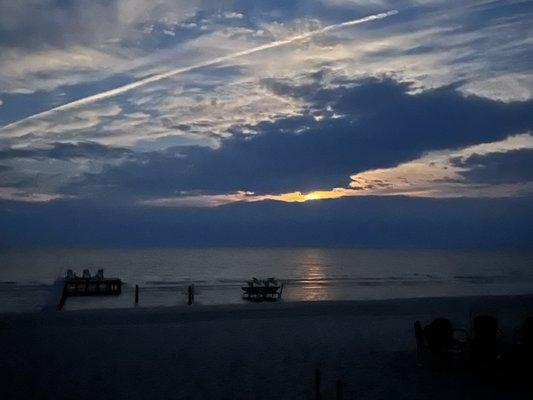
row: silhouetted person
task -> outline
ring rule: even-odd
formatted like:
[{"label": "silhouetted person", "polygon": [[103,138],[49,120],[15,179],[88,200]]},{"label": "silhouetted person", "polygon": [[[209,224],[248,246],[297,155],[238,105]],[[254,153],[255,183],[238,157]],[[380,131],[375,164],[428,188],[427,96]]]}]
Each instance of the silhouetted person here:
[{"label": "silhouetted person", "polygon": [[451,321],[445,318],[437,318],[428,325],[424,327],[424,334],[429,348],[433,357],[434,361],[441,363],[445,363],[449,361],[450,357],[450,351],[453,345],[453,327]]},{"label": "silhouetted person", "polygon": [[472,359],[474,362],[485,366],[494,366],[501,357],[503,349],[503,344],[499,336],[498,320],[490,315],[482,315],[474,318],[473,325],[474,329],[472,343],[471,342]]},{"label": "silhouetted person", "polygon": [[523,331],[523,339],[524,353],[528,356],[529,360],[533,362],[533,317],[528,317],[525,321],[522,329]]}]

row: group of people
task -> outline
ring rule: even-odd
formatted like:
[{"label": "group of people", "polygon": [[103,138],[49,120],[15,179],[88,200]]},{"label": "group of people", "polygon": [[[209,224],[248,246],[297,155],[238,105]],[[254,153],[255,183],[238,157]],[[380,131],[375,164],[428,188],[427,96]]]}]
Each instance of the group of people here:
[{"label": "group of people", "polygon": [[455,360],[465,360],[477,366],[490,368],[495,367],[513,365],[533,366],[533,317],[528,317],[521,326],[513,332],[512,339],[508,340],[500,329],[498,320],[490,315],[477,315],[472,322],[472,331],[454,328],[451,321],[446,318],[437,318],[423,328],[420,322],[415,322],[415,332],[418,350],[421,354],[425,349],[429,349],[433,362],[439,365],[449,365]]}]

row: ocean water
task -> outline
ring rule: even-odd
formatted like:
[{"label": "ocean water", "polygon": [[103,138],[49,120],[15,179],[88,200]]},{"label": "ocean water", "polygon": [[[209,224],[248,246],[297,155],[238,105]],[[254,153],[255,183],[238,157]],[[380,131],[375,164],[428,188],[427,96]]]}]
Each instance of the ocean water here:
[{"label": "ocean water", "polygon": [[120,249],[0,249],[0,311],[37,311],[55,306],[60,298],[60,280],[69,268],[80,274],[85,267],[93,272],[102,267],[107,277],[120,277],[125,284],[119,297],[69,298],[65,309],[132,307],[134,301],[133,288],[137,283],[140,287],[140,307],[185,305],[187,285],[196,284],[196,304],[219,304],[242,303],[240,286],[251,277],[276,277],[284,283],[283,301],[351,300],[501,294],[520,294],[533,293],[533,252],[476,252],[429,250],[342,249],[319,248],[264,248]]}]

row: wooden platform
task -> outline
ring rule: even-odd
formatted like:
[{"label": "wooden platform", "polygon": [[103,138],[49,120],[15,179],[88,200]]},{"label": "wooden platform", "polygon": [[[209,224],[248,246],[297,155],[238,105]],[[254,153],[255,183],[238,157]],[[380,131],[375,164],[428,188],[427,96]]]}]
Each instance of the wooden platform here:
[{"label": "wooden platform", "polygon": [[122,281],[117,278],[110,278],[100,279],[76,277],[72,278],[66,279],[64,288],[64,292],[69,296],[81,296],[104,295],[119,295],[121,292]]},{"label": "wooden platform", "polygon": [[71,270],[69,270],[65,279],[62,294],[58,307],[59,311],[63,308],[67,298],[71,296],[93,296],[116,295],[121,295],[122,281],[118,278],[103,278],[103,270],[99,270],[97,275],[91,277],[88,270],[84,270],[84,275],[80,277],[73,274]]}]

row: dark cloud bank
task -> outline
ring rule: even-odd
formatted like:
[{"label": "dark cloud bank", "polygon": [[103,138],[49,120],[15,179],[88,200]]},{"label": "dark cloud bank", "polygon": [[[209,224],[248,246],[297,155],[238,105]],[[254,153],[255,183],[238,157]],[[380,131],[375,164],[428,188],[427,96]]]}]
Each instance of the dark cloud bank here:
[{"label": "dark cloud bank", "polygon": [[522,149],[520,150],[512,151],[505,153],[494,153],[486,155],[472,155],[463,161],[457,162],[457,165],[468,168],[468,170],[461,173],[464,178],[469,182],[494,184],[505,183],[517,183],[533,181],[533,149]]},{"label": "dark cloud bank", "polygon": [[223,142],[221,148],[215,150],[204,147],[185,147],[169,149],[164,152],[145,154],[96,175],[87,175],[83,181],[68,189],[75,192],[89,188],[93,192],[103,185],[119,192],[166,196],[182,191],[233,192],[241,189],[258,193],[302,192],[348,185],[350,174],[374,168],[392,167],[399,163],[414,159],[425,151],[460,147],[503,139],[510,134],[524,132],[533,127],[533,102],[505,103],[459,94],[454,87],[443,88],[416,95],[408,95],[409,86],[390,80],[369,79],[358,83],[357,87],[320,90],[319,85],[293,89],[276,84],[274,90],[300,96],[313,104],[312,109],[325,110],[329,105],[333,110],[329,114],[344,115],[338,119],[325,119],[317,123],[310,114],[263,124],[256,128],[259,133],[253,137],[244,138],[237,134]]},{"label": "dark cloud bank", "polygon": [[489,199],[479,200],[455,199],[437,200],[433,199],[365,197],[293,204],[272,202],[232,204],[215,208],[201,208],[191,209],[90,207],[83,203],[58,203],[44,206],[11,204],[2,208],[0,222],[0,240],[3,245],[76,246],[331,246],[450,248],[509,248],[530,249],[533,244],[533,202],[529,199]]}]

